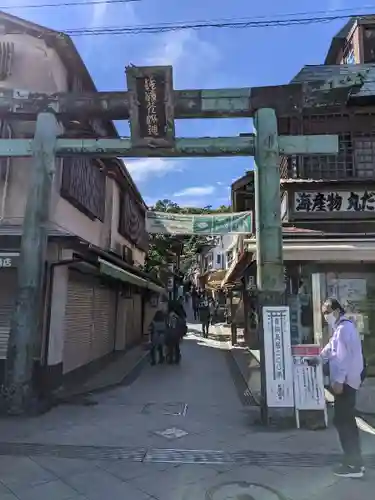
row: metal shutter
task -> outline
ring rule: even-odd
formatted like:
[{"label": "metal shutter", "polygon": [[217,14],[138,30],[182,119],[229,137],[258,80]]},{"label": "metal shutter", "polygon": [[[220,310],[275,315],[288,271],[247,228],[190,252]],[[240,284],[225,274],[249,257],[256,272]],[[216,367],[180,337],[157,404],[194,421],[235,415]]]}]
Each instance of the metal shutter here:
[{"label": "metal shutter", "polygon": [[6,358],[10,327],[10,323],[14,307],[17,285],[17,268],[1,268],[0,271],[0,359],[4,359]]},{"label": "metal shutter", "polygon": [[133,325],[135,338],[134,341],[136,342],[140,340],[141,340],[142,332],[142,328],[141,321],[142,311],[141,296],[140,294],[136,294],[133,299],[134,301],[134,306],[133,312],[134,316]]},{"label": "metal shutter", "polygon": [[91,344],[93,317],[93,302],[94,286],[90,277],[83,276],[76,272],[70,271],[69,276],[67,298],[65,317],[65,329],[63,364],[63,371],[66,373],[86,364],[90,361],[91,355]]},{"label": "metal shutter", "polygon": [[130,346],[134,344],[134,318],[133,297],[126,299],[125,300],[126,313],[125,317],[126,321],[125,325],[126,333],[126,346]]},{"label": "metal shutter", "polygon": [[94,289],[94,306],[92,338],[91,357],[92,360],[102,357],[114,350],[115,330],[116,292],[107,287],[103,286],[98,283]]}]

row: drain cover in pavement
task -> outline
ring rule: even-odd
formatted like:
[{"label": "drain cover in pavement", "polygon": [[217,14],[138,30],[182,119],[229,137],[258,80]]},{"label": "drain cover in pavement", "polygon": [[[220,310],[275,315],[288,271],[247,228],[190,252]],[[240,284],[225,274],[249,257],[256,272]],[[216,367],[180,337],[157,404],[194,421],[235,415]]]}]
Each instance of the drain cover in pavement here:
[{"label": "drain cover in pavement", "polygon": [[170,402],[166,403],[146,403],[140,413],[151,414],[156,412],[164,415],[175,416],[186,416],[188,406],[186,403],[178,402]]},{"label": "drain cover in pavement", "polygon": [[256,483],[250,483],[243,481],[236,481],[223,483],[212,488],[207,491],[205,496],[206,500],[280,500],[285,500],[285,497],[279,492],[271,487]]},{"label": "drain cover in pavement", "polygon": [[185,431],[184,430],[173,427],[174,428],[169,428],[162,431],[156,431],[155,434],[156,434],[170,440],[180,438],[185,436],[189,433]]}]

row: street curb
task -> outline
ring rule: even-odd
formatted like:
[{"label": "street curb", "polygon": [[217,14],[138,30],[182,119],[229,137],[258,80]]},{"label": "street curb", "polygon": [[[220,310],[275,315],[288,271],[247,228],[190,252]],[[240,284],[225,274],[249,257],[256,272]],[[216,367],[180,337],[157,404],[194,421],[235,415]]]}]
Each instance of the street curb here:
[{"label": "street curb", "polygon": [[231,373],[232,379],[234,384],[237,391],[238,396],[243,406],[257,408],[261,405],[257,397],[251,390],[233,353],[233,349],[229,349],[226,351],[227,357],[228,367]]},{"label": "street curb", "polygon": [[129,384],[133,381],[142,369],[148,357],[148,352],[145,352],[125,373],[120,380],[115,382],[102,385],[92,389],[77,390],[77,392],[73,392],[69,395],[61,396],[57,394],[53,395],[54,402],[54,406],[62,404],[68,404],[72,402],[75,398],[82,398],[101,393],[115,388],[121,386],[125,385],[130,378]]}]

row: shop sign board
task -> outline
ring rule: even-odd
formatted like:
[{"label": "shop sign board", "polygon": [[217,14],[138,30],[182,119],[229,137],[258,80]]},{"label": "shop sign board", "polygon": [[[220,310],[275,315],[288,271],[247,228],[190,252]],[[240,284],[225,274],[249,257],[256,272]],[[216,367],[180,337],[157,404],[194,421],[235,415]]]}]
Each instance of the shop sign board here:
[{"label": "shop sign board", "polygon": [[294,203],[295,211],[301,213],[315,213],[368,212],[373,213],[375,209],[375,192],[371,191],[335,191],[321,190],[319,191],[304,191],[295,193]]},{"label": "shop sign board", "polygon": [[19,253],[14,253],[16,252],[10,253],[0,252],[0,269],[6,268],[17,267],[19,258]]},{"label": "shop sign board", "polygon": [[262,313],[263,317],[266,382],[267,404],[268,408],[294,408],[293,377],[293,369],[290,327],[289,307],[285,306],[270,306],[268,307],[263,307]]},{"label": "shop sign board", "polygon": [[324,380],[322,366],[321,364],[317,366],[309,366],[306,360],[310,357],[318,357],[321,348],[317,345],[296,345],[292,347],[294,380],[295,402],[296,409],[301,410],[323,410],[325,407]]},{"label": "shop sign board", "polygon": [[320,410],[325,412],[325,421],[327,426],[326,404],[324,386],[324,379],[322,365],[314,366],[309,366],[308,362],[308,358],[313,358],[319,356],[321,349],[319,345],[308,344],[292,345],[294,390],[295,404],[297,426],[299,429],[299,411],[304,410]]}]

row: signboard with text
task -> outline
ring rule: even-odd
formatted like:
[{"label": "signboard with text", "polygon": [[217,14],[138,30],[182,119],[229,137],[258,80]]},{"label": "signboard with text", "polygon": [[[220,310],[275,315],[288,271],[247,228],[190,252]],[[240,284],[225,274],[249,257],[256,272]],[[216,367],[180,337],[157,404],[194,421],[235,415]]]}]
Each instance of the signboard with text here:
[{"label": "signboard with text", "polygon": [[339,216],[344,213],[367,213],[373,215],[375,212],[375,191],[357,190],[359,191],[348,191],[319,190],[315,191],[299,191],[294,194],[294,213],[312,214],[324,216],[331,214],[336,214]]},{"label": "signboard with text", "polygon": [[135,147],[145,147],[149,146],[158,147],[174,147],[174,116],[173,95],[172,66],[152,66],[150,67],[128,67],[126,70],[127,82],[130,98],[130,122],[132,145]]},{"label": "signboard with text", "polygon": [[267,404],[268,408],[294,408],[293,376],[293,366],[291,346],[290,328],[289,307],[285,306],[268,306],[263,308],[264,347],[265,357]]},{"label": "signboard with text", "polygon": [[308,358],[313,358],[319,356],[321,349],[319,345],[308,344],[292,345],[294,390],[297,427],[300,428],[299,417],[299,411],[304,410],[319,410],[324,411],[326,427],[327,425],[327,419],[323,372],[322,365],[310,366],[307,362]]},{"label": "signboard with text", "polygon": [[208,215],[176,214],[165,212],[158,212],[148,211],[146,214],[146,232],[153,234],[182,234],[187,235],[191,234],[202,235],[246,234],[252,234],[252,212],[244,212]]},{"label": "signboard with text", "polygon": [[0,270],[4,268],[8,268],[17,267],[19,259],[19,253],[6,253],[0,252]]}]

